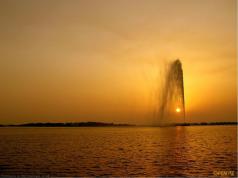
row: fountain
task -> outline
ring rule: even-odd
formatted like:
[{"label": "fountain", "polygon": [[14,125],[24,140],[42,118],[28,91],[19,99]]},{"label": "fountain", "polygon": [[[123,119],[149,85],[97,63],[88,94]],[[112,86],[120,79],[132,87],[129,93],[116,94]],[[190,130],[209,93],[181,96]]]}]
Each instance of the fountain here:
[{"label": "fountain", "polygon": [[165,124],[181,122],[185,122],[185,108],[184,91],[183,74],[182,65],[179,59],[178,59],[169,64],[169,65],[167,70],[165,74],[165,80],[162,89],[160,99],[159,114],[160,124]]}]

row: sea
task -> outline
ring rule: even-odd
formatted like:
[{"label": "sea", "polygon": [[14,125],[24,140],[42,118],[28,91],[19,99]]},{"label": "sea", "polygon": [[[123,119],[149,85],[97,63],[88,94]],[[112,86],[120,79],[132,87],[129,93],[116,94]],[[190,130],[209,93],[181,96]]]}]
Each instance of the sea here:
[{"label": "sea", "polygon": [[193,176],[197,177],[206,176],[237,176],[237,126],[188,126],[166,127],[138,127],[133,127],[29,127],[4,127],[0,128],[0,176],[46,176],[69,177],[93,177],[98,176],[129,177],[155,177],[176,176],[189,177]]}]

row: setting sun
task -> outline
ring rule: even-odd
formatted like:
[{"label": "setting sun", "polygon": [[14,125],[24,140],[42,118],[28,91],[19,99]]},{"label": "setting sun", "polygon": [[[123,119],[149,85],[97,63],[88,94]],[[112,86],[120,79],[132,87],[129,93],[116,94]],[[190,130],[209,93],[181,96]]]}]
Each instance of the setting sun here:
[{"label": "setting sun", "polygon": [[177,107],[176,110],[177,113],[181,112],[181,109]]}]

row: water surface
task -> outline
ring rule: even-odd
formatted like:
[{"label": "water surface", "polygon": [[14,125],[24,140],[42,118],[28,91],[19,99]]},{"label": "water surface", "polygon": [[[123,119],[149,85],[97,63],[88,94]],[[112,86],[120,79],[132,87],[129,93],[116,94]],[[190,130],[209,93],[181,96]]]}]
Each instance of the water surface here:
[{"label": "water surface", "polygon": [[186,127],[168,127],[164,128],[154,127],[119,127],[83,128],[0,128],[0,175],[38,175],[61,176],[209,176],[213,175],[213,171],[234,171],[237,175],[237,138],[236,136],[237,130],[236,126],[188,126]]}]

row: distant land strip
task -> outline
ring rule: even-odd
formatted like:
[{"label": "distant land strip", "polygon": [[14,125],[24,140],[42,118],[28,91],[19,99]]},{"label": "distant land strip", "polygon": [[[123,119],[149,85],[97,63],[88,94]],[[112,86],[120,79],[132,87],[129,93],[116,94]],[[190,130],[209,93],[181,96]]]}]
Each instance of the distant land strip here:
[{"label": "distant land strip", "polygon": [[[115,127],[136,126],[140,126],[142,125],[124,124],[107,123],[101,122],[75,122],[57,123],[49,123],[51,122],[44,123],[36,122],[38,123],[34,123],[16,124],[4,125],[0,125],[0,127]],[[151,125],[149,126],[160,127],[181,126],[200,126],[219,125],[238,125],[238,122],[201,122],[199,123],[173,123],[158,125]]]},{"label": "distant land strip", "polygon": [[1,125],[0,126],[5,127],[3,126],[12,127],[109,127],[114,126],[112,127],[125,126],[134,126],[136,125],[126,124],[116,124],[112,123],[96,122],[76,122],[58,123],[52,123],[48,122],[46,123],[42,123],[36,122],[38,123],[31,123],[19,124]]},{"label": "distant land strip", "polygon": [[238,122],[201,122],[197,123],[180,123],[168,124],[168,126],[199,126],[214,125],[238,125]]}]

